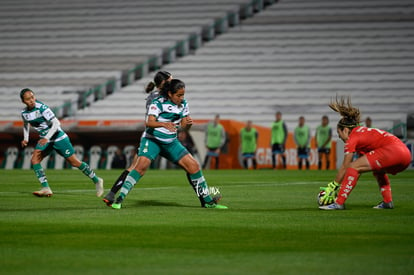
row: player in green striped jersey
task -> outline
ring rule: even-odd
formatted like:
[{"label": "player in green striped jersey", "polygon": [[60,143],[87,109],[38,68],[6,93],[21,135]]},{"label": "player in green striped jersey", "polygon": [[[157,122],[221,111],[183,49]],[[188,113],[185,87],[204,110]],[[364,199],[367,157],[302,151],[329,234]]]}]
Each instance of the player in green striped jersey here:
[{"label": "player in green striped jersey", "polygon": [[[172,77],[171,73],[164,71],[158,71],[155,75],[152,81],[147,84],[145,88],[145,93],[149,94],[146,100],[146,109],[148,112],[148,109],[153,100],[159,96],[160,91],[163,87],[165,83],[171,81]],[[130,166],[126,169],[121,174],[114,183],[109,192],[104,196],[103,200],[108,206],[112,205],[115,199],[116,194],[121,188],[127,176],[134,168],[136,164],[138,157],[136,154]]]},{"label": "player in green striped jersey", "polygon": [[153,100],[147,112],[146,125],[146,129],[142,137],[138,153],[138,159],[133,170],[128,175],[125,182],[122,186],[120,194],[112,205],[113,209],[120,209],[125,198],[138,181],[142,178],[153,160],[160,154],[181,167],[187,172],[193,188],[202,203],[202,207],[224,209],[228,207],[216,203],[210,194],[209,188],[198,163],[182,144],[177,140],[177,127],[187,130],[191,127],[193,122],[189,114],[188,104],[184,98],[185,92],[185,84],[178,79],[174,79],[164,85],[159,97]]},{"label": "player in green striped jersey", "polygon": [[36,100],[34,93],[31,89],[25,88],[20,93],[21,100],[27,107],[22,110],[21,114],[24,124],[24,137],[21,143],[22,147],[28,146],[30,125],[39,133],[40,137],[32,156],[31,162],[36,175],[42,187],[39,191],[32,192],[35,196],[44,197],[49,197],[53,195],[41,164],[42,159],[48,155],[54,150],[61,155],[74,167],[80,170],[93,181],[96,186],[96,194],[98,197],[102,196],[104,191],[103,186],[103,180],[97,177],[95,173],[86,163],[79,160],[74,153],[74,149],[66,133],[61,129],[59,121],[53,112],[48,106],[41,102]]}]

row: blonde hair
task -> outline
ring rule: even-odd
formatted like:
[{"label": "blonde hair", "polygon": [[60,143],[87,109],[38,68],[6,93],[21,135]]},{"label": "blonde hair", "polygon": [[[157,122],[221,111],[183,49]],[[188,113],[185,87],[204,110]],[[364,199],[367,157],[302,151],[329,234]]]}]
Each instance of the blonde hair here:
[{"label": "blonde hair", "polygon": [[352,129],[360,125],[360,117],[361,115],[359,109],[352,106],[351,100],[350,97],[339,97],[341,98],[336,97],[335,101],[331,101],[329,105],[330,108],[336,112],[338,112],[342,117],[337,124],[339,129],[348,128]]}]

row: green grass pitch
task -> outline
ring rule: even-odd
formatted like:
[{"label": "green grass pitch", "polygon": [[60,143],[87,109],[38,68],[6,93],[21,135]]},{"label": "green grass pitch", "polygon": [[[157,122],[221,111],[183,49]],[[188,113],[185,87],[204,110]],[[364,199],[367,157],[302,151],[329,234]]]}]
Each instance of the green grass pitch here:
[{"label": "green grass pitch", "polygon": [[[0,178],[0,274],[239,274],[414,274],[414,171],[406,171],[396,176],[390,176],[393,191],[395,210],[380,210],[372,209],[381,199],[377,186],[371,174],[364,174],[346,204],[347,211],[322,211],[317,209],[316,196],[320,186],[324,186],[334,177],[335,171],[214,170],[204,171],[209,185],[219,187],[223,195],[222,204],[227,205],[229,210],[207,209],[199,208],[199,202],[186,180],[185,173],[180,170],[157,171],[151,170],[132,191],[125,201],[121,210],[109,209],[100,199],[95,197],[94,186],[79,171],[67,169],[59,171],[47,170],[48,179],[55,194],[50,198],[37,198],[30,194],[40,186],[32,171],[14,170],[1,170]],[[121,172],[117,170],[107,171],[99,170],[97,174],[105,179],[105,187],[107,191]]]}]

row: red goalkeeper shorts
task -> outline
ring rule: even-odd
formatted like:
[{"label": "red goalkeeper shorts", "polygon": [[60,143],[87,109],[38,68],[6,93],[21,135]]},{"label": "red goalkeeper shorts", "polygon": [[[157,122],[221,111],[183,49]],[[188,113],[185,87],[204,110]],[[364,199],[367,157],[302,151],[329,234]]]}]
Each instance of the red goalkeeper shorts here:
[{"label": "red goalkeeper shorts", "polygon": [[412,160],[411,154],[407,147],[404,143],[393,143],[384,147],[376,149],[366,154],[366,156],[370,164],[373,171],[379,171],[393,174],[394,175],[406,169],[410,164]]}]

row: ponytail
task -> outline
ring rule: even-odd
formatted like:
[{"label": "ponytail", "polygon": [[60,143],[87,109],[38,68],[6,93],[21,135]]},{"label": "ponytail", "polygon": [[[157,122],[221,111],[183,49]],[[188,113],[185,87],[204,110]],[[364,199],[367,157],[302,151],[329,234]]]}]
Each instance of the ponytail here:
[{"label": "ponytail", "polygon": [[171,73],[170,73],[166,71],[159,71],[155,74],[154,79],[154,80],[150,82],[146,85],[145,92],[148,93],[152,92],[154,89],[156,87],[160,89],[162,89],[162,86],[166,84],[164,83],[172,76]]},{"label": "ponytail", "polygon": [[340,99],[336,98],[336,100],[331,102],[329,105],[330,108],[336,112],[338,112],[342,117],[339,121],[337,125],[339,129],[349,128],[352,129],[360,125],[360,113],[359,109],[352,106],[351,101],[349,96],[345,101],[345,97],[341,97]]},{"label": "ponytail", "polygon": [[145,91],[147,93],[149,93],[153,91],[155,87],[155,83],[153,81],[149,82],[146,86]]}]

